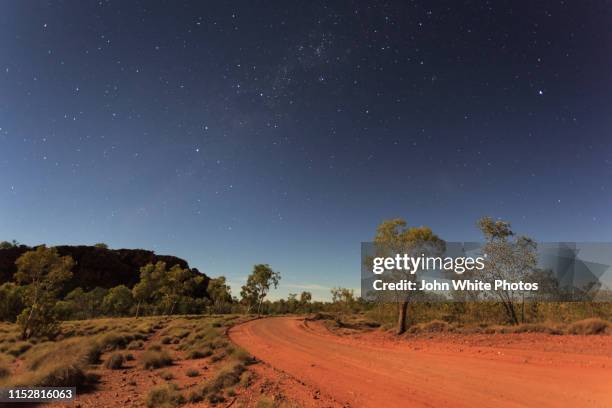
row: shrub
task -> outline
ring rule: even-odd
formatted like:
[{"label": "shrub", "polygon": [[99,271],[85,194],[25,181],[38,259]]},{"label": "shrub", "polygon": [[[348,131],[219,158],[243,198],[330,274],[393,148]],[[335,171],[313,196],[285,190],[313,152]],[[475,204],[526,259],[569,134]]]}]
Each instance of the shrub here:
[{"label": "shrub", "polygon": [[128,361],[133,361],[134,359],[134,358],[133,354],[129,353],[125,355],[125,360]]},{"label": "shrub", "polygon": [[147,394],[146,405],[149,408],[173,408],[185,402],[184,398],[177,390],[175,385],[169,384],[171,385],[163,385],[152,388]]},{"label": "shrub", "polygon": [[186,373],[187,376],[190,377],[196,377],[200,375],[199,371],[198,371],[194,369],[189,369]]},{"label": "shrub", "polygon": [[141,356],[141,360],[144,368],[147,369],[152,369],[159,368],[171,365],[173,361],[170,355],[165,351],[159,351],[149,350],[144,352]]},{"label": "shrub", "polygon": [[164,344],[170,344],[172,340],[173,339],[167,336],[166,336],[162,338],[161,343]]},{"label": "shrub", "polygon": [[568,333],[576,335],[592,335],[612,333],[612,324],[609,322],[601,319],[595,318],[591,318],[578,321],[571,324],[567,329]]},{"label": "shrub", "polygon": [[6,356],[0,354],[0,379],[9,376],[11,372],[10,367],[10,359]]},{"label": "shrub", "polygon": [[260,398],[257,402],[255,406],[255,408],[274,408],[274,401],[269,397],[264,396]]},{"label": "shrub", "polygon": [[121,369],[125,360],[124,356],[122,354],[118,353],[114,353],[106,360],[104,364],[106,368],[115,370],[116,369]]},{"label": "shrub", "polygon": [[188,400],[191,403],[197,403],[202,401],[203,399],[202,394],[196,391],[192,391],[189,395]]},{"label": "shrub", "polygon": [[15,357],[19,356],[30,349],[33,345],[29,342],[25,341],[20,341],[16,343],[13,346],[8,349],[7,353]]},{"label": "shrub", "polygon": [[162,372],[160,375],[161,378],[167,381],[174,379],[174,375],[170,372],[164,371],[166,372]]},{"label": "shrub", "polygon": [[211,357],[211,361],[213,362],[217,362],[222,360],[228,355],[224,352],[219,352],[221,353],[216,354]]},{"label": "shrub", "polygon": [[188,359],[199,359],[211,356],[213,354],[211,350],[209,349],[206,349],[202,350],[193,350],[188,353],[187,356]]},{"label": "shrub", "polygon": [[130,342],[127,347],[128,350],[140,350],[144,348],[144,342],[141,340],[137,340]]}]

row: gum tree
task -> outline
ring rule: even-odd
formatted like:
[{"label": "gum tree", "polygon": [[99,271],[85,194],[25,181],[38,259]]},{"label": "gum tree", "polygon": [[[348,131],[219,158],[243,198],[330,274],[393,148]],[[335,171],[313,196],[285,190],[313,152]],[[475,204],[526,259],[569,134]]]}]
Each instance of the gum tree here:
[{"label": "gum tree", "polygon": [[[533,274],[537,265],[536,243],[528,237],[515,235],[511,229],[510,223],[500,220],[494,221],[489,217],[483,217],[476,223],[486,239],[482,250],[485,255],[485,267],[481,273],[483,280],[490,282],[497,280],[506,280],[512,282],[524,280]],[[519,323],[515,302],[520,294],[516,291],[503,289],[489,291],[496,297],[502,306],[510,323],[515,324]]]},{"label": "gum tree", "polygon": [[[393,256],[396,254],[406,254],[411,257],[417,257],[422,255],[433,256],[444,252],[445,248],[445,242],[432,232],[429,227],[408,227],[406,221],[398,218],[384,221],[378,226],[376,235],[374,239],[374,243],[377,250],[377,256]],[[408,304],[410,300],[410,293],[400,293],[398,301],[398,317],[397,334],[403,334],[406,329]],[[388,272],[401,279],[415,280],[417,275],[404,271],[394,270]]]},{"label": "gum tree", "polygon": [[248,306],[247,314],[256,303],[257,309],[258,316],[261,312],[261,306],[271,287],[277,288],[280,280],[280,273],[273,271],[268,264],[258,264],[254,266],[253,271],[248,277],[247,282],[242,288],[241,292],[241,296],[243,300]]},{"label": "gum tree", "polygon": [[52,335],[57,326],[57,321],[53,310],[60,292],[64,283],[72,277],[71,269],[75,263],[70,256],[61,257],[58,253],[56,248],[48,248],[43,245],[34,250],[26,252],[16,260],[17,270],[14,277],[18,283],[25,286],[24,297],[24,303],[26,307],[16,320],[22,329],[22,338],[26,339],[35,336]]}]

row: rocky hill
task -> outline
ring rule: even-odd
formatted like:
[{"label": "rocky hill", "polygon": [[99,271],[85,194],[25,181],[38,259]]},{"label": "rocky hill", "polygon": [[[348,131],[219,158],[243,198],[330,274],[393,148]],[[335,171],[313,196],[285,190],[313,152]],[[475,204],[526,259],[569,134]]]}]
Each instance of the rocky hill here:
[{"label": "rocky hill", "polygon": [[[70,255],[76,263],[73,269],[73,278],[67,284],[65,289],[66,293],[77,287],[81,287],[85,290],[90,290],[96,287],[109,288],[122,284],[131,287],[139,281],[139,268],[147,264],[161,261],[165,262],[169,268],[177,264],[184,268],[189,268],[188,262],[180,258],[166,255],[157,255],[152,251],[140,249],[109,249],[91,246],[57,246],[59,254],[63,256]],[[0,284],[13,280],[13,276],[16,271],[15,261],[24,253],[35,248],[21,245],[0,250]],[[209,280],[207,276],[201,273],[194,267],[191,271],[195,274],[199,274],[205,277],[202,285],[198,290],[197,297],[207,297],[206,291]]]}]

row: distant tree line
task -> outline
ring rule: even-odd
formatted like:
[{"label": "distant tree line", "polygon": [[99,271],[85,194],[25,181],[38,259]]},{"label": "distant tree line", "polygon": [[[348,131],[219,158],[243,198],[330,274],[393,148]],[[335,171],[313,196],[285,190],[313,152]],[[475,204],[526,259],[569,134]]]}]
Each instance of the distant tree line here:
[{"label": "distant tree line", "polygon": [[[48,248],[43,245],[22,254],[16,261],[17,271],[14,275],[14,281],[0,285],[0,320],[16,322],[21,326],[23,339],[34,336],[53,336],[60,320],[89,319],[105,316],[138,316],[149,315],[249,313],[266,314],[283,314],[325,312],[340,314],[366,312],[380,322],[395,319],[397,332],[401,334],[411,325],[425,318],[460,322],[470,315],[475,322],[491,318],[500,323],[516,324],[542,318],[544,307],[537,301],[530,301],[528,305],[513,292],[500,290],[489,293],[452,293],[454,300],[434,299],[416,302],[414,296],[423,295],[418,293],[389,301],[383,298],[368,302],[347,288],[331,288],[331,302],[314,301],[310,292],[292,293],[285,299],[267,300],[270,290],[277,288],[282,275],[267,264],[256,264],[240,291],[240,298],[232,296],[231,289],[224,276],[209,280],[206,297],[198,296],[197,288],[201,287],[205,277],[179,265],[168,267],[163,260],[140,267],[138,282],[131,288],[121,285],[108,289],[97,287],[87,291],[78,287],[60,298],[66,283],[72,278],[73,259],[69,256],[60,256],[56,248]],[[536,245],[529,237],[515,236],[507,222],[484,217],[476,223],[484,235],[487,267],[483,275],[465,273],[462,278],[525,280],[539,280],[551,293],[558,289],[544,271],[536,269]],[[395,253],[421,253],[425,247],[442,253],[446,243],[427,227],[409,227],[403,219],[393,219],[380,223],[373,242]],[[0,243],[0,250],[19,245],[16,241]],[[95,247],[108,248],[105,244],[99,243]],[[481,300],[477,304],[468,300]],[[404,276],[414,280],[416,276]]]}]

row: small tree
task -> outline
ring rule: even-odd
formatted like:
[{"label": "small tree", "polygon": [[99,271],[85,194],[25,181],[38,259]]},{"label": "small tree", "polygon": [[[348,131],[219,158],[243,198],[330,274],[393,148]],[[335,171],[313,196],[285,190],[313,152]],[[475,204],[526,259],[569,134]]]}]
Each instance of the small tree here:
[{"label": "small tree", "polygon": [[47,248],[43,245],[32,251],[27,251],[16,260],[17,270],[14,277],[17,282],[25,286],[24,301],[26,307],[18,317],[17,321],[22,329],[22,338],[26,339],[35,336],[50,335],[55,331],[57,324],[52,308],[57,301],[57,297],[64,283],[72,277],[71,269],[75,263],[70,256],[60,257],[56,248]]},{"label": "small tree", "polygon": [[103,300],[103,308],[105,313],[116,316],[123,316],[128,314],[134,303],[134,299],[131,290],[123,284],[110,289]]},{"label": "small tree", "polygon": [[[425,227],[407,227],[406,221],[402,219],[394,219],[385,221],[378,226],[376,235],[374,240],[377,250],[381,252],[377,256],[393,256],[396,254],[406,254],[411,257],[420,256],[423,254],[430,256],[438,255],[444,252],[446,246],[445,242],[432,232],[431,228]],[[398,323],[397,333],[400,334],[404,333],[406,329],[408,305],[410,300],[410,293],[402,293],[399,298]],[[416,280],[417,274],[401,270],[390,271],[404,280]]]},{"label": "small tree", "polygon": [[10,249],[19,246],[19,243],[15,240],[11,240],[13,241],[1,241],[0,244],[0,249]]},{"label": "small tree", "polygon": [[98,243],[94,244],[94,247],[100,249],[107,249],[109,248],[107,244],[105,243]]},{"label": "small tree", "polygon": [[[515,237],[509,223],[501,220],[494,221],[489,217],[482,217],[477,223],[485,238],[485,243],[482,250],[485,255],[485,267],[481,273],[483,280],[489,281],[498,280],[506,280],[512,282],[516,282],[527,279],[535,271],[537,263],[536,243],[529,238],[523,236]],[[519,324],[515,303],[518,299],[519,293],[512,290],[498,289],[490,291],[498,299],[511,323]]]},{"label": "small tree", "polygon": [[251,309],[256,303],[258,308],[257,313],[260,314],[263,301],[272,286],[277,289],[280,278],[280,273],[273,271],[268,264],[259,264],[254,266],[253,272],[248,277],[246,285],[242,286],[241,296],[248,307],[247,314]]},{"label": "small tree", "polygon": [[303,291],[300,295],[300,301],[299,299],[300,307],[301,307],[303,311],[308,311],[310,304],[312,300],[312,295],[311,293],[307,291]]}]

